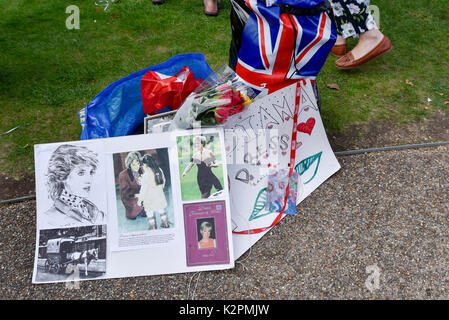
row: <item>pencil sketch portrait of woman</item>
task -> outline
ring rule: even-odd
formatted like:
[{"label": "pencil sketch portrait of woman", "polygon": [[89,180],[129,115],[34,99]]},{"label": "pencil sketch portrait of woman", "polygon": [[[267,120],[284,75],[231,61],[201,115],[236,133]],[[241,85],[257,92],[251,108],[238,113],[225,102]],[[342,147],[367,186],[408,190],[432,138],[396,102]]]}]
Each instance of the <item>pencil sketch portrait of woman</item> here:
[{"label": "pencil sketch portrait of woman", "polygon": [[60,227],[74,225],[79,225],[102,224],[105,215],[93,202],[89,200],[93,179],[99,164],[96,153],[83,146],[65,144],[59,146],[51,155],[48,165],[48,169],[46,173],[46,183],[49,197],[53,202],[52,207],[44,215],[47,225]]}]

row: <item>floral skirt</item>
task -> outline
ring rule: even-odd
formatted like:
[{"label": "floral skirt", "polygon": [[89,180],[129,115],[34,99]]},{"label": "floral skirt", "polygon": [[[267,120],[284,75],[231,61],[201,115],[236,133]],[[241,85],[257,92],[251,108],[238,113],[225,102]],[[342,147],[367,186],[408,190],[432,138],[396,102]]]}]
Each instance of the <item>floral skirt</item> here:
[{"label": "floral skirt", "polygon": [[330,0],[331,5],[333,10],[336,27],[338,34],[345,38],[351,37],[358,38],[359,34],[377,27],[373,17],[369,10],[369,6],[370,0]]}]

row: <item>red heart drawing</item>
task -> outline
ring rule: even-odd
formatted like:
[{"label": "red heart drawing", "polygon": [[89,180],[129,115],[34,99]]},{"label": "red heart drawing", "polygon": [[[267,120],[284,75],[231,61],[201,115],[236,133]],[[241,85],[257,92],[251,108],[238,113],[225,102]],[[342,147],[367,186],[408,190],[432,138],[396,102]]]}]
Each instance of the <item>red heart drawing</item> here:
[{"label": "red heart drawing", "polygon": [[314,118],[310,118],[305,122],[307,123],[301,123],[297,126],[297,130],[301,132],[306,133],[310,135],[311,135],[313,129],[315,124],[315,120]]}]

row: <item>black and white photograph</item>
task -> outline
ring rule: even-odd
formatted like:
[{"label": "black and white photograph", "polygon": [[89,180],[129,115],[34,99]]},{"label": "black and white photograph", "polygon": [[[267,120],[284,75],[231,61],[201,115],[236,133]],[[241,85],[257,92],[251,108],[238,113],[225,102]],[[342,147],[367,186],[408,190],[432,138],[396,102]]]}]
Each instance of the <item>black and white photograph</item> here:
[{"label": "black and white photograph", "polygon": [[36,260],[36,264],[34,282],[48,282],[71,281],[91,279],[102,277],[106,272],[106,239],[107,231],[106,225],[96,225],[94,226],[86,226],[71,228],[65,228],[40,230],[39,235],[39,243],[38,256]]},{"label": "black and white photograph", "polygon": [[74,143],[66,143],[66,144],[43,146],[36,151],[36,166],[41,166],[41,170],[36,173],[40,182],[36,187],[40,202],[40,229],[49,228],[71,227],[85,225],[96,225],[106,223],[106,195],[101,191],[105,181],[104,166],[95,144],[92,144],[93,148]]}]

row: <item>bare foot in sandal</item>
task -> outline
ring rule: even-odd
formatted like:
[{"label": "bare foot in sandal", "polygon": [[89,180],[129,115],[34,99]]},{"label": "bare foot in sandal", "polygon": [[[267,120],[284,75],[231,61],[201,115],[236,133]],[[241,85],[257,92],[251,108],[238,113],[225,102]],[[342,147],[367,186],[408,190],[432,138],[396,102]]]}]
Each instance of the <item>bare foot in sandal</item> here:
[{"label": "bare foot in sandal", "polygon": [[218,14],[218,0],[203,0],[205,8],[205,15],[210,16],[217,16]]}]

